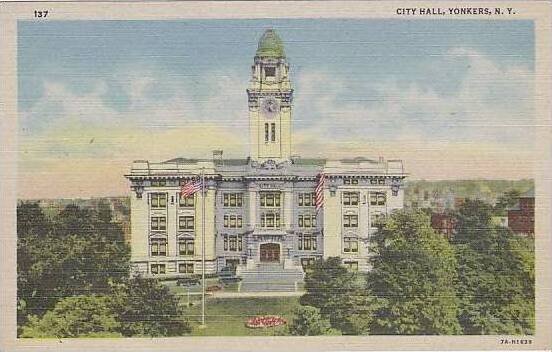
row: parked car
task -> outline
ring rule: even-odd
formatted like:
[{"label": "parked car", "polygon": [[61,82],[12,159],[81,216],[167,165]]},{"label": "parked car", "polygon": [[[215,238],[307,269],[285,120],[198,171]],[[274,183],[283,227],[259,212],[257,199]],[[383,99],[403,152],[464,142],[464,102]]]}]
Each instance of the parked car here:
[{"label": "parked car", "polygon": [[228,284],[238,282],[242,279],[236,276],[236,271],[235,267],[223,267],[219,273],[219,281],[223,284]]},{"label": "parked car", "polygon": [[178,286],[182,286],[187,287],[197,285],[201,284],[200,283],[200,279],[196,277],[189,277],[185,278],[181,278],[177,279],[176,284]]}]

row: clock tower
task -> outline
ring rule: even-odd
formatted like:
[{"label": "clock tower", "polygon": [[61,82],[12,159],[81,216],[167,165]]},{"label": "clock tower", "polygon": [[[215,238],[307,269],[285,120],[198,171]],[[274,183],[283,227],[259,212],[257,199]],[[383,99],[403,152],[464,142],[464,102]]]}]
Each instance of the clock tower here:
[{"label": "clock tower", "polygon": [[291,155],[291,107],[293,90],[289,78],[289,65],[286,58],[282,41],[273,29],[267,29],[259,41],[252,69],[252,77],[247,91],[249,108],[250,146],[250,155],[252,159],[260,161],[273,160],[277,162],[289,160]]}]

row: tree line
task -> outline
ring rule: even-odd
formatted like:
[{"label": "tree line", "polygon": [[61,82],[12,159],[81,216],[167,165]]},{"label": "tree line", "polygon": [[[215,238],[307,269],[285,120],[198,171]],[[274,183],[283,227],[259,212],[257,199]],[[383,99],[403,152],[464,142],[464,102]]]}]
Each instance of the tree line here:
[{"label": "tree line", "polygon": [[534,244],[532,239],[514,235],[509,229],[495,225],[492,221],[494,207],[480,200],[467,200],[456,213],[457,223],[456,235],[450,241],[432,229],[428,215],[421,210],[403,210],[395,212],[385,221],[371,240],[371,271],[366,274],[350,271],[341,265],[341,259],[336,257],[317,261],[305,280],[306,293],[302,297],[289,331],[296,335],[348,334],[354,335],[373,334],[383,335],[533,334],[535,329]]},{"label": "tree line", "polygon": [[[428,215],[420,210],[399,210],[390,215],[370,239],[370,272],[364,273],[348,270],[337,257],[317,261],[305,277],[305,293],[300,299],[301,305],[288,325],[288,333],[295,335],[380,335],[533,334],[535,326],[534,248],[533,239],[514,235],[509,229],[495,225],[492,219],[495,208],[481,200],[467,200],[456,213],[456,235],[450,240],[432,230]],[[53,217],[47,217],[37,203],[22,202],[17,209],[18,243],[17,247],[18,333],[20,337],[104,337],[127,336],[182,336],[192,331],[178,298],[156,279],[132,276],[130,270],[130,250],[124,239],[121,227],[112,220],[110,206],[101,203],[97,210],[70,205]]]},{"label": "tree line", "polygon": [[97,209],[84,208],[74,205],[68,205],[58,214],[51,218],[46,216],[37,202],[21,202],[17,208],[17,231],[18,235],[17,252],[17,313],[18,333],[19,337],[105,337],[128,336],[179,336],[192,330],[185,319],[178,298],[156,280],[130,275],[130,247],[125,243],[121,227],[113,221],[110,206],[106,203],[100,203]]}]

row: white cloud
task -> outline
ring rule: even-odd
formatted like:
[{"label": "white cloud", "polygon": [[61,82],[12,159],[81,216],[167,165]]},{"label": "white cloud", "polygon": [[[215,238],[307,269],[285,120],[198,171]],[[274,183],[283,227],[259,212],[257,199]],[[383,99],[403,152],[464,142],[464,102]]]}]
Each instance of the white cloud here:
[{"label": "white cloud", "polygon": [[[167,88],[175,92],[162,101],[150,93],[164,78],[149,74],[126,75],[123,86],[129,97],[128,107],[120,111],[106,103],[107,84],[98,80],[87,93],[76,94],[67,86],[58,83],[46,82],[43,95],[29,110],[20,112],[21,125],[27,130],[20,134],[19,168],[21,179],[20,197],[47,197],[61,191],[71,196],[114,193],[117,188],[120,195],[125,192],[123,175],[127,172],[133,159],[161,161],[180,156],[191,157],[209,157],[212,149],[224,149],[227,156],[245,156],[246,144],[242,135],[247,122],[246,114],[237,119],[241,110],[225,102],[223,90],[238,87],[234,77],[230,75],[213,77],[210,84],[212,95],[205,98],[202,103],[196,103],[186,84],[165,81],[163,89]],[[101,179],[102,169],[109,187],[89,180]],[[38,126],[33,122],[48,119],[48,125]],[[66,181],[72,187],[62,187]],[[56,183],[60,183],[60,187],[51,187]],[[246,99],[243,98],[246,112]],[[218,96],[223,102],[217,101]]]},{"label": "white cloud", "polygon": [[[452,94],[446,94],[416,82],[405,83],[396,79],[389,79],[378,83],[366,82],[360,90],[367,92],[365,99],[347,100],[347,82],[340,81],[327,72],[308,72],[299,77],[298,89],[307,93],[300,93],[297,104],[309,104],[308,118],[304,118],[298,129],[302,134],[345,141],[360,138],[371,140],[401,140],[406,136],[418,135],[423,138],[465,142],[491,141],[507,145],[525,144],[533,138],[535,120],[533,106],[533,73],[525,67],[501,67],[486,57],[472,50],[458,48],[450,51],[449,56],[461,57],[467,64],[467,70],[457,90]],[[440,61],[443,70],[452,69],[449,65],[455,61],[446,58]]]},{"label": "white cloud", "polygon": [[[296,92],[294,122],[294,152],[306,156],[339,157],[360,155],[403,159],[414,178],[462,178],[485,177],[508,178],[531,177],[534,158],[531,134],[535,123],[532,101],[534,95],[532,73],[528,68],[501,66],[474,50],[456,47],[447,54],[460,59],[468,65],[465,75],[454,93],[446,94],[416,82],[405,83],[396,79],[355,84],[356,95],[350,100],[351,83],[337,78],[331,72],[302,70],[296,79]],[[109,104],[109,81],[92,80],[91,89],[78,94],[65,85],[54,82],[45,82],[43,95],[30,109],[20,112],[21,125],[25,128],[20,138],[21,197],[47,196],[64,189],[62,183],[71,181],[72,187],[65,189],[68,195],[89,195],[127,192],[123,176],[133,159],[164,160],[179,156],[208,157],[212,149],[225,149],[225,156],[246,156],[248,152],[246,83],[234,72],[212,72],[204,77],[176,77],[150,68],[125,69],[115,76],[129,102],[123,109]],[[445,69],[458,61],[445,59],[438,63]],[[59,187],[52,187],[53,179],[60,183]]]}]

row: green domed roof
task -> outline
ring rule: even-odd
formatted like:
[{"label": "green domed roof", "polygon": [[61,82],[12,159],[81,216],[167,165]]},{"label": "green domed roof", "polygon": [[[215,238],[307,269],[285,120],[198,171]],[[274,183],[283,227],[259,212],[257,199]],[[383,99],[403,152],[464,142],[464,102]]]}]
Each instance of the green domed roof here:
[{"label": "green domed roof", "polygon": [[267,29],[264,33],[260,39],[258,44],[258,48],[256,52],[256,56],[262,57],[281,58],[285,57],[284,45],[280,37],[276,33],[273,29]]}]

